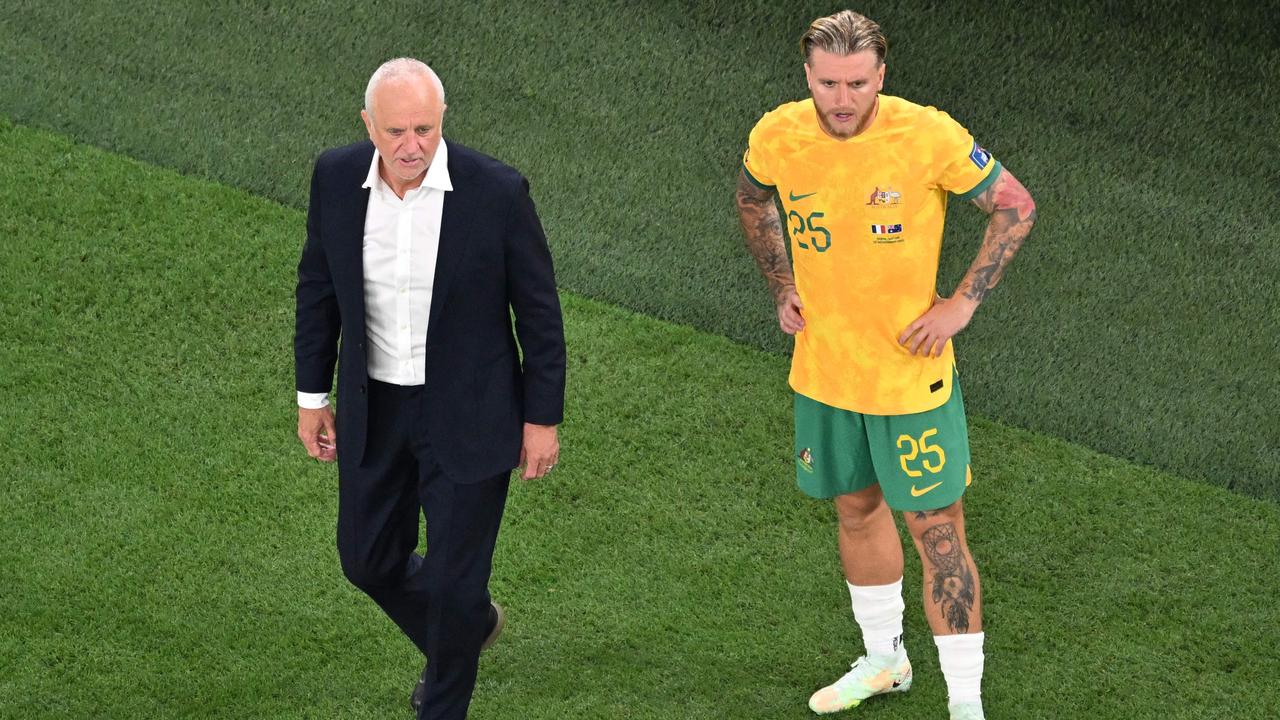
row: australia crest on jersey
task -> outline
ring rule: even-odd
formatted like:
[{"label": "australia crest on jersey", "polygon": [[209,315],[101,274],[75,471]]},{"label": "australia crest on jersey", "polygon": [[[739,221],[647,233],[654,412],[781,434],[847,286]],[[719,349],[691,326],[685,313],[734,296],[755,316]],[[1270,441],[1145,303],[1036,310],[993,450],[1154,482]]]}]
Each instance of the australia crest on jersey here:
[{"label": "australia crest on jersey", "polygon": [[870,195],[867,205],[874,207],[892,207],[900,205],[902,200],[901,193],[888,186],[882,189],[877,185]]}]

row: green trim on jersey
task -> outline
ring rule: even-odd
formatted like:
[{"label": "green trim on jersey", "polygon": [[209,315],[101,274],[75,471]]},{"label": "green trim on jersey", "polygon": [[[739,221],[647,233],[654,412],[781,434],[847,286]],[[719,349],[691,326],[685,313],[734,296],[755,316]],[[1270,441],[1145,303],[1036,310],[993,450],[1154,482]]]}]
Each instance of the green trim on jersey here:
[{"label": "green trim on jersey", "polygon": [[761,189],[766,190],[771,190],[775,189],[775,186],[765,184],[756,179],[743,162],[742,166],[742,170],[745,176],[755,185]]},{"label": "green trim on jersey", "polygon": [[972,189],[964,193],[957,196],[958,200],[963,201],[969,201],[981,194],[984,191],[994,182],[1003,169],[1001,163],[997,160],[994,167],[990,173]]}]

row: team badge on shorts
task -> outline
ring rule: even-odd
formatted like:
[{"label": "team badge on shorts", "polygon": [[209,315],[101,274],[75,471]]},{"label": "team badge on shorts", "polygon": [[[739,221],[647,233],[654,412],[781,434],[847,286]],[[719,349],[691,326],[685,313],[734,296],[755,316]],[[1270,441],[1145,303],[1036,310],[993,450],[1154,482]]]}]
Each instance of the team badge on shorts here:
[{"label": "team badge on shorts", "polygon": [[804,448],[797,457],[797,461],[802,468],[808,472],[812,473],[814,471],[812,463],[813,459],[810,448]]}]

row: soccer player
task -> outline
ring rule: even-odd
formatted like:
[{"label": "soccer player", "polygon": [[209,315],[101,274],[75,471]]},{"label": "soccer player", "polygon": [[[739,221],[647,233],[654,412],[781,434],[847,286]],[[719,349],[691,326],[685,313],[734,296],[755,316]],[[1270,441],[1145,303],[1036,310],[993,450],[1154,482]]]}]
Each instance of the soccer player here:
[{"label": "soccer player", "polygon": [[[984,659],[979,575],[967,546],[961,498],[971,480],[967,429],[951,341],[994,287],[1035,222],[1034,202],[1018,180],[946,113],[882,93],[887,41],[876,23],[849,10],[815,20],[800,41],[811,99],[784,104],[763,116],[751,133],[735,195],[747,243],[774,296],[781,330],[796,337],[789,382],[794,390],[796,468],[799,488],[814,498],[834,500],[838,518],[838,547],[865,653],[845,675],[811,695],[809,707],[820,715],[848,709],[877,694],[907,691],[913,671],[903,642],[902,553],[892,511],[901,512],[923,562],[925,614],[934,635],[948,689],[950,720],[982,720],[980,688]],[[936,276],[948,193],[976,205],[990,216],[979,254],[950,298],[936,295]],[[783,224],[791,240],[794,271],[787,257]]]}]

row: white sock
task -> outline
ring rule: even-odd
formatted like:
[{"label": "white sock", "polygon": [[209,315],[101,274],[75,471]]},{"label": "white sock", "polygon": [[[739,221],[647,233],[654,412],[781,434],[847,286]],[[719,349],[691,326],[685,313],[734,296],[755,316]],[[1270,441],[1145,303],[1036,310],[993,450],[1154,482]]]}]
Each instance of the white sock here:
[{"label": "white sock", "polygon": [[981,702],[981,682],[984,666],[983,644],[985,633],[972,633],[968,634],[933,636],[938,650],[940,666],[948,687],[949,704]]},{"label": "white sock", "polygon": [[847,583],[850,594],[853,613],[862,633],[867,656],[871,658],[893,658],[899,661],[905,660],[906,654],[903,642],[903,620],[904,602],[902,596],[902,578],[889,585],[857,586]]}]

